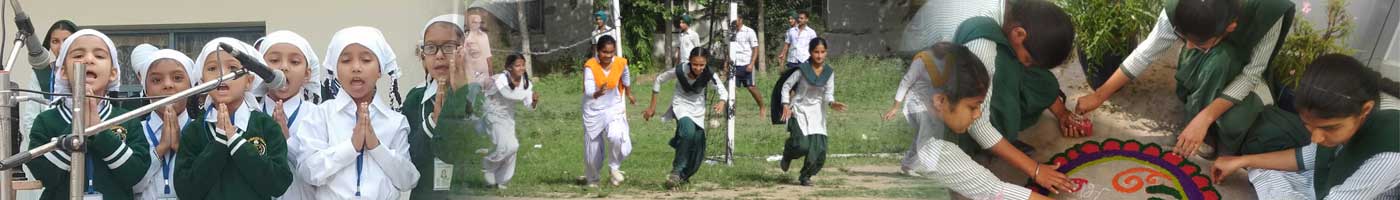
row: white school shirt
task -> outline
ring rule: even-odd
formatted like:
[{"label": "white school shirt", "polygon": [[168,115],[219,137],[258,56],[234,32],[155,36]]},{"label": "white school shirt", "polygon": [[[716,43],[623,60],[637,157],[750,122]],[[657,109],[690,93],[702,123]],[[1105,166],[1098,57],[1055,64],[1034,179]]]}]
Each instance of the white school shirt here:
[{"label": "white school shirt", "polygon": [[746,26],[741,26],[735,36],[734,41],[731,41],[729,45],[734,48],[729,48],[729,54],[732,61],[735,66],[747,66],[751,64],[752,60],[752,56],[754,53],[753,48],[758,47],[758,40],[754,30]]},{"label": "white school shirt", "polygon": [[[325,120],[325,131],[292,135],[303,141],[310,151],[305,153],[303,162],[298,166],[298,173],[306,176],[307,182],[316,187],[315,199],[398,199],[401,192],[406,192],[414,188],[420,175],[409,158],[407,136],[409,132],[409,126],[405,117],[394,111],[380,98],[376,96],[369,107],[375,135],[381,142],[380,146],[357,153],[351,142],[356,121],[357,106],[345,92],[339,92],[336,98],[322,103],[319,112]],[[360,195],[356,196],[358,190]]]},{"label": "white school shirt", "polygon": [[[1239,75],[1235,76],[1222,93],[1221,98],[1237,101],[1245,99],[1262,81],[1261,75],[1269,61],[1270,55],[1276,47],[1276,42],[1280,36],[1282,17],[1272,23],[1272,27],[1268,31],[1253,48],[1253,52],[1250,60]],[[1123,62],[1123,72],[1130,78],[1135,79],[1138,75],[1143,73],[1158,56],[1169,48],[1181,42],[1164,9],[1159,13],[1157,21],[1153,29],[1149,34],[1129,55]]]},{"label": "white school shirt", "polygon": [[[927,102],[931,100],[933,94],[942,90],[933,86],[922,59],[913,59],[913,60],[902,78],[895,95],[894,100],[903,102],[903,113],[907,115],[910,114],[928,111]],[[937,65],[940,71],[944,70],[942,65]],[[941,62],[936,59],[935,62]]]},{"label": "white school shirt", "polygon": [[[674,69],[664,71],[656,77],[653,87],[653,93],[659,93],[664,83],[673,79],[677,81],[670,107],[665,116],[678,120],[682,118],[688,117],[702,129],[704,129],[704,118],[707,111],[711,107],[706,104],[706,93],[704,90],[694,93],[687,93],[681,87],[680,80],[676,76],[687,76],[689,75],[676,74]],[[711,73],[711,86],[706,88],[714,88],[720,99],[727,99],[728,95],[716,73]],[[684,73],[690,73],[689,62],[683,62],[680,66]],[[687,82],[692,83],[696,81],[692,79]]]},{"label": "white school shirt", "polygon": [[[1368,159],[1350,176],[1343,183],[1333,186],[1327,195],[1327,199],[1395,199],[1400,198],[1400,153],[1388,152],[1378,154]],[[1316,160],[1318,144],[1314,143],[1294,150],[1299,164],[1297,172],[1251,169],[1251,173],[1262,171],[1260,175],[1251,174],[1250,178],[1261,198],[1302,199],[1310,199],[1315,198],[1315,171],[1318,165]],[[1380,110],[1400,110],[1396,97],[1381,94],[1378,106]],[[1257,178],[1254,176],[1272,176],[1269,178]],[[1338,148],[1346,148],[1344,145]]]},{"label": "white school shirt", "polygon": [[[782,103],[786,104],[790,107],[792,118],[788,123],[797,123],[804,136],[807,135],[827,135],[825,115],[825,110],[828,103],[837,101],[834,96],[836,73],[831,75],[824,86],[815,86],[806,82],[802,72],[798,71],[789,76],[786,82],[784,83],[781,91],[782,95],[790,98],[783,98]],[[795,94],[790,94],[796,85],[797,89]],[[822,70],[834,70],[830,67],[826,67]]]},{"label": "white school shirt", "polygon": [[615,40],[619,39],[618,37],[617,30],[612,28],[605,25],[605,29],[601,30],[596,29],[596,25],[594,30],[592,32],[593,37],[592,44],[596,44],[601,37],[605,35],[612,36]]},{"label": "white school shirt", "polygon": [[695,33],[693,29],[688,29],[678,34],[678,40],[675,41],[675,44],[680,51],[678,54],[681,60],[688,60],[690,52],[696,47],[702,43],[697,33]]},{"label": "white school shirt", "polygon": [[802,27],[794,27],[787,30],[785,43],[789,43],[790,47],[788,50],[788,56],[786,61],[789,63],[806,63],[810,55],[808,47],[811,40],[817,38],[816,32],[808,26],[804,26]]},{"label": "white school shirt", "polygon": [[[157,156],[155,147],[162,142],[180,142],[178,141],[161,141],[161,136],[163,132],[163,121],[156,112],[151,112],[147,120],[141,122],[142,126],[141,133],[146,135],[150,148],[149,152],[151,156],[150,165],[144,178],[133,187],[141,199],[173,199],[177,198],[176,193],[174,189],[175,159],[176,152],[167,152],[170,154],[163,158]],[[180,131],[191,121],[189,116],[186,112],[182,112],[178,117],[178,125]]]},{"label": "white school shirt", "polygon": [[[592,96],[598,89],[595,83],[595,76],[593,70],[583,67],[584,77],[583,83],[584,87],[583,102],[583,120],[586,133],[589,138],[597,137],[604,130],[608,124],[614,120],[626,120],[626,97],[616,89],[610,89],[602,96],[595,99]],[[620,84],[630,87],[631,85],[630,67],[624,67],[620,79]],[[615,71],[611,72],[607,71],[608,67],[603,65],[604,73],[620,73]]]},{"label": "white school shirt", "polygon": [[504,72],[498,74],[493,77],[493,84],[488,86],[486,92],[487,98],[484,106],[487,118],[490,122],[496,124],[508,122],[514,125],[515,108],[514,104],[521,104],[532,110],[535,108],[529,107],[533,102],[533,93],[532,88],[539,82],[530,82],[527,88],[524,84],[526,80],[522,80],[521,85],[517,85],[514,89],[510,87],[510,79],[508,74]]},{"label": "white school shirt", "polygon": [[[973,121],[969,129],[968,133],[982,149],[989,149],[994,145],[1004,139],[1001,132],[992,125],[990,121],[990,113],[991,105],[981,106],[981,112],[985,113]],[[986,39],[977,39],[964,44],[980,62],[989,64],[984,65],[989,77],[995,77],[996,69],[996,58],[998,54],[995,43]],[[989,82],[986,94],[984,98],[984,102],[991,102],[993,95],[992,91],[995,85],[995,81]]]},{"label": "white school shirt", "polygon": [[[1329,192],[1326,199],[1391,199],[1400,198],[1400,153],[1389,152],[1378,154],[1368,159],[1349,177],[1342,183],[1334,186]],[[1291,182],[1292,183],[1253,183],[1257,185],[1302,185],[1304,188],[1257,188],[1278,193],[1284,191],[1292,192],[1294,194],[1304,194],[1309,195],[1301,198],[1315,198],[1314,179],[1315,173],[1304,173],[1308,172],[1314,172],[1317,166],[1316,160],[1318,144],[1314,143],[1294,150],[1299,155],[1296,157],[1303,166],[1298,166],[1301,171],[1292,173],[1303,174],[1303,176],[1286,176],[1289,178],[1264,180],[1268,181]]]},{"label": "white school shirt", "polygon": [[[318,106],[312,102],[304,100],[304,93],[299,93],[281,104],[287,117],[289,136],[287,140],[289,166],[295,171],[303,162],[304,157],[312,150],[296,135],[303,134],[315,134],[319,131],[324,131],[326,125]],[[293,173],[292,183],[285,193],[277,198],[284,200],[307,200],[314,199],[315,187],[309,184],[306,179],[306,175],[299,173]],[[275,119],[275,111],[276,102],[270,98],[264,98],[260,107],[262,111]]]},{"label": "white school shirt", "polygon": [[1003,12],[1007,0],[931,0],[920,8],[903,32],[905,44],[901,45],[904,51],[916,51],[925,49],[937,42],[951,41],[956,33],[956,30],[963,21],[975,17],[990,17],[999,24],[1003,21]]}]

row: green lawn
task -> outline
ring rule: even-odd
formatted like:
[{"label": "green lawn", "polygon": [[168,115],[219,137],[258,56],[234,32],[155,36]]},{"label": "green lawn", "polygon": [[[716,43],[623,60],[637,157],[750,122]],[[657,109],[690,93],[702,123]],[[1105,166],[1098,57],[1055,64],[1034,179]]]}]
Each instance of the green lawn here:
[{"label": "green lawn", "polygon": [[[520,111],[517,116],[520,146],[516,176],[507,190],[482,190],[479,180],[468,181],[474,185],[468,195],[528,197],[563,197],[568,198],[607,197],[611,194],[627,194],[665,191],[663,184],[670,170],[674,150],[666,144],[674,133],[675,122],[645,121],[640,117],[649,99],[653,74],[634,75],[637,104],[627,107],[634,151],[621,167],[627,174],[627,181],[620,187],[606,186],[587,188],[576,185],[574,179],[583,174],[581,109],[582,81],[578,73],[540,77],[535,91],[543,94],[537,111]],[[859,57],[833,58],[831,65],[836,71],[837,100],[849,104],[849,111],[832,113],[828,119],[830,154],[901,153],[908,147],[911,136],[904,120],[882,121],[879,116],[892,104],[891,98],[904,70],[905,62],[900,60]],[[771,125],[766,116],[760,117],[751,96],[742,88],[738,93],[738,116],[736,120],[736,159],[733,166],[705,165],[683,190],[692,191],[761,187],[794,183],[799,162],[794,162],[794,171],[786,175],[777,170],[777,163],[764,161],[765,157],[779,154],[787,134],[782,126]],[[852,192],[824,191],[818,196],[862,196],[927,198],[946,195],[946,191],[927,186],[886,190],[863,190],[844,188]],[[898,165],[898,158],[830,158],[822,174],[842,173],[839,169],[846,166]],[[724,152],[725,132],[722,127],[709,127],[707,156],[718,159]],[[765,98],[778,76],[777,69],[755,78]],[[658,97],[658,110],[667,108],[673,83],[667,83]],[[820,174],[814,178],[820,187],[844,184],[842,180],[824,179]],[[723,119],[713,113],[709,119]],[[605,166],[603,180],[608,180]]]}]

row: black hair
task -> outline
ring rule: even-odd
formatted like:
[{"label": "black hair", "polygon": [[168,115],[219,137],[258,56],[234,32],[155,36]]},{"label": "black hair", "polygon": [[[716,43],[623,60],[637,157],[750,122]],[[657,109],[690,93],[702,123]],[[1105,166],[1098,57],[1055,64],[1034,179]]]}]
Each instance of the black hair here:
[{"label": "black hair", "polygon": [[[828,45],[827,40],[821,37],[818,37],[811,39],[808,46],[808,51],[809,53],[814,52],[817,46],[817,45],[821,45],[829,50],[831,48]],[[808,58],[808,62],[811,63],[813,58],[814,57],[810,56]]]},{"label": "black hair", "polygon": [[[445,26],[453,28],[450,30],[455,30],[456,37],[459,42],[465,40],[465,35],[463,27],[462,27],[450,22],[440,21],[431,23],[428,28],[425,29],[423,37],[426,37],[428,30],[426,30],[435,27]],[[482,31],[485,31],[484,27]]]},{"label": "black hair", "polygon": [[798,12],[797,10],[797,15],[793,16],[794,19],[799,18],[802,16],[806,16],[810,18],[810,14],[808,11],[804,10],[799,10]]},{"label": "black hair", "polygon": [[610,35],[602,35],[598,40],[595,45],[595,50],[598,51],[604,50],[605,46],[612,45],[616,48],[616,40]]},{"label": "black hair", "polygon": [[1177,3],[1174,12],[1168,17],[1175,30],[1189,41],[1201,41],[1224,34],[1228,26],[1242,10],[1238,0],[1209,0],[1205,1],[1195,0],[1182,0]]},{"label": "black hair", "polygon": [[56,30],[65,30],[70,32],[76,32],[79,30],[77,25],[71,21],[67,20],[59,20],[51,25],[50,29],[46,33],[45,39],[41,42],[43,47],[47,49],[51,48],[49,42],[52,38],[52,33]]},{"label": "black hair", "polygon": [[[508,56],[507,56],[505,60],[505,64],[504,68],[509,72],[514,65],[519,62],[524,62],[524,56],[520,54],[513,54]],[[525,71],[525,74],[522,74],[522,82],[524,87],[528,88],[530,84],[529,79],[529,73]],[[507,81],[509,88],[516,88],[513,82]]]},{"label": "black hair", "polygon": [[985,96],[990,85],[990,76],[983,63],[965,46],[947,42],[940,42],[934,46],[935,57],[943,59],[944,63],[943,69],[947,75],[944,84],[940,88],[948,99],[955,102],[963,99],[974,98],[980,99]]},{"label": "black hair", "polygon": [[689,53],[689,57],[687,58],[692,58],[699,57],[707,59],[710,57],[708,50],[704,48],[698,47],[694,48],[693,47]]},{"label": "black hair", "polygon": [[1073,41],[1075,37],[1074,29],[1068,15],[1059,7],[1053,3],[1041,0],[1024,0],[1012,3],[1006,24],[1020,26],[1027,32],[1027,37],[1023,44],[1034,61],[1033,67],[1053,68],[1065,63],[1073,49]]},{"label": "black hair", "polygon": [[1307,110],[1314,116],[1327,119],[1341,117],[1353,116],[1359,114],[1365,102],[1377,100],[1381,92],[1394,96],[1400,95],[1400,84],[1393,80],[1383,77],[1378,73],[1368,68],[1359,61],[1352,57],[1340,54],[1327,54],[1317,58],[1308,66],[1298,86],[1294,105],[1300,110]]}]

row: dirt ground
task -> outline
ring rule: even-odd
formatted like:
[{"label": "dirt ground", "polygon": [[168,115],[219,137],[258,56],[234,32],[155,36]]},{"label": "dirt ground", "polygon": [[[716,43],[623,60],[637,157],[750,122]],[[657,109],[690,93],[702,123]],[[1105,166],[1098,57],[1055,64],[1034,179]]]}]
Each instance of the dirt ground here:
[{"label": "dirt ground", "polygon": [[[1156,143],[1169,149],[1174,142],[1176,133],[1185,125],[1180,108],[1181,104],[1176,98],[1174,92],[1175,55],[1164,55],[1151,68],[1109,100],[1103,107],[1089,115],[1095,125],[1094,136],[1083,138],[1061,138],[1053,117],[1047,112],[1037,124],[1021,134],[1022,140],[1038,149],[1030,156],[1037,160],[1047,160],[1055,154],[1082,142],[1109,138],[1134,139],[1146,143]],[[887,196],[843,195],[834,193],[899,189],[926,189],[947,190],[940,188],[921,188],[919,179],[898,175],[898,165],[866,165],[835,169],[836,173],[823,173],[823,179],[834,180],[842,184],[820,184],[816,187],[805,187],[788,184],[776,184],[770,187],[750,187],[738,189],[720,189],[632,194],[611,194],[607,199],[658,199],[662,198],[701,199],[783,199],[808,198],[831,199],[891,199]],[[1077,97],[1090,92],[1078,63],[1073,63],[1054,70],[1062,87],[1069,97]],[[1255,195],[1244,173],[1237,173],[1215,187],[1225,199],[1256,199]],[[1001,160],[985,154],[973,157],[997,174],[1003,181],[1025,185],[1027,177]],[[1189,160],[1198,164],[1205,170],[1209,169],[1211,161],[1192,156]],[[1087,176],[1114,176],[1111,174],[1080,174]],[[939,199],[943,196],[916,198],[919,199]]]},{"label": "dirt ground", "polygon": [[[1053,155],[1082,142],[1110,138],[1125,139],[1134,139],[1146,143],[1157,143],[1169,150],[1175,141],[1176,133],[1186,125],[1181,108],[1181,103],[1175,95],[1175,53],[1168,53],[1157,60],[1149,70],[1122,89],[1105,103],[1103,107],[1093,112],[1089,116],[1094,123],[1094,135],[1086,138],[1065,138],[1060,136],[1055,120],[1048,112],[1039,120],[1037,124],[1021,134],[1021,140],[1037,148],[1031,156],[1035,160],[1047,160]],[[1080,66],[1076,62],[1054,70],[1067,96],[1073,98],[1092,92],[1085,80]],[[1244,173],[1235,173],[1216,187],[1224,199],[1256,199],[1255,194]],[[1004,162],[991,156],[979,156],[980,162],[987,166],[1003,180],[1014,183],[1024,182],[1027,177]],[[1202,167],[1202,170],[1208,170],[1212,162],[1194,155],[1188,159]],[[1112,174],[1100,174],[1092,176],[1112,176]]]}]

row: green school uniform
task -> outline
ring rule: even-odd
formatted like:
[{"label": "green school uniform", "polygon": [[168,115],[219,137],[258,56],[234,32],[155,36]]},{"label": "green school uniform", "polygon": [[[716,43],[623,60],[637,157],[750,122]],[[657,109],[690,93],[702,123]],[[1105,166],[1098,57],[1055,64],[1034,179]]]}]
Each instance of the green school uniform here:
[{"label": "green school uniform", "polygon": [[[1241,13],[1237,13],[1237,29],[1229,34],[1224,40],[1238,47],[1249,47],[1238,49],[1242,51],[1236,56],[1243,56],[1240,60],[1249,60],[1253,53],[1253,48],[1261,42],[1272,42],[1276,43],[1274,50],[1270,57],[1277,54],[1292,23],[1295,5],[1289,0],[1242,0]],[[1281,20],[1280,35],[1277,41],[1260,41],[1272,27],[1272,23]],[[1169,18],[1175,11],[1179,0],[1164,0],[1163,7]]]},{"label": "green school uniform", "polygon": [[[990,90],[991,98],[988,104],[989,118],[992,125],[1008,140],[1016,140],[1020,132],[1035,124],[1044,110],[1054,103],[1061,93],[1057,78],[1045,67],[1028,67],[1024,65],[1017,59],[1009,41],[1001,30],[1001,26],[993,19],[989,17],[973,17],[960,24],[953,39],[955,43],[964,44],[980,39],[986,39],[996,44],[997,55],[994,63],[983,63],[995,67],[995,71]],[[970,147],[975,149],[976,145],[961,145],[966,151]],[[958,136],[965,139],[970,136]]]},{"label": "green school uniform", "polygon": [[[1216,147],[1218,152],[1224,155],[1234,155],[1264,153],[1303,146],[1310,142],[1308,133],[1296,115],[1282,110],[1272,105],[1266,105],[1257,94],[1251,94],[1242,100],[1232,100],[1235,104],[1217,119],[1210,128],[1207,136],[1216,138]],[[1192,119],[1215,100],[1227,96],[1222,94],[1231,80],[1242,72],[1247,60],[1239,56],[1238,46],[1231,43],[1220,43],[1207,52],[1194,49],[1184,49],[1180,56],[1176,75],[1177,85],[1176,91],[1178,99],[1182,101],[1187,122]]]},{"label": "green school uniform", "polygon": [[[53,92],[52,87],[54,86],[53,83],[55,77],[53,76],[54,72],[54,68],[49,68],[45,69],[40,69],[32,70],[37,81],[36,83],[43,92]],[[53,99],[52,95],[45,95],[45,99]]]},{"label": "green school uniform", "polygon": [[[1316,154],[1316,171],[1313,179],[1316,199],[1324,199],[1332,188],[1343,183],[1350,177],[1368,160],[1378,154],[1400,152],[1400,136],[1400,120],[1400,111],[1394,110],[1382,110],[1375,108],[1364,123],[1350,140],[1345,144],[1345,148],[1330,148],[1319,145]],[[1302,157],[1297,159],[1299,163],[1303,161]],[[1303,155],[1300,149],[1297,155]]]},{"label": "green school uniform", "polygon": [[[1254,48],[1261,42],[1274,42],[1273,52],[1268,55],[1272,59],[1281,48],[1292,25],[1295,11],[1295,4],[1288,0],[1242,0],[1241,13],[1238,14],[1236,30],[1228,34],[1225,41],[1239,47],[1249,47],[1237,49],[1241,51],[1235,56],[1240,56],[1239,60],[1252,60]],[[1266,34],[1271,30],[1274,21],[1279,21],[1280,29],[1279,38],[1275,41],[1261,41]],[[1178,0],[1165,0],[1162,5],[1169,17],[1175,11]],[[1271,92],[1277,97],[1280,92],[1278,87],[1271,86]],[[1241,101],[1227,96],[1221,96],[1232,101]],[[1274,73],[1265,73],[1266,76]]]},{"label": "green school uniform", "polygon": [[[671,174],[677,175],[684,181],[689,181],[698,171],[705,160],[704,156],[706,147],[706,132],[698,120],[703,121],[703,115],[699,119],[683,114],[676,109],[683,109],[692,110],[698,108],[690,107],[680,108],[676,102],[692,100],[701,99],[701,110],[707,109],[703,104],[703,100],[706,95],[705,91],[713,82],[716,77],[710,69],[706,68],[693,80],[689,75],[689,65],[681,64],[674,68],[672,73],[676,82],[675,90],[672,100],[672,109],[669,114],[677,118],[675,135],[668,141],[668,145],[675,149]],[[657,88],[654,92],[659,91],[659,83]]]},{"label": "green school uniform", "polygon": [[677,129],[674,136],[669,140],[668,145],[672,147],[676,150],[673,160],[673,167],[671,173],[681,176],[682,180],[689,181],[690,177],[696,174],[705,160],[704,155],[706,147],[705,130],[693,119],[689,117],[683,117],[677,121]]},{"label": "green school uniform", "polygon": [[[149,147],[143,134],[141,134],[139,120],[129,120],[99,133],[88,138],[85,170],[91,184],[86,187],[90,194],[100,193],[104,199],[115,200],[134,199],[133,186],[144,177],[150,161]],[[47,200],[68,199],[69,184],[70,154],[62,151],[53,151],[24,164],[29,167],[34,177],[41,181],[44,188],[40,198]],[[59,103],[59,107],[42,112],[36,117],[27,142],[33,148],[47,143],[56,137],[71,133],[71,120],[73,116],[66,105]],[[125,113],[129,111],[107,105],[98,110],[102,119],[106,120]]]},{"label": "green school uniform", "polygon": [[[467,120],[467,108],[471,106],[469,87],[464,87],[447,94],[442,91],[436,91],[430,96],[425,96],[429,87],[436,87],[436,83],[430,83],[411,89],[406,97],[402,111],[410,125],[410,132],[408,136],[410,157],[420,175],[417,186],[412,190],[411,199],[444,199],[449,192],[433,190],[435,173],[434,168],[434,158],[453,165],[453,185],[461,185],[470,180],[480,180],[480,173],[466,173],[477,171],[467,169],[480,169],[480,159],[472,159],[475,149],[486,146],[481,142],[490,143],[473,132],[471,124]],[[432,116],[437,95],[446,95],[443,112],[434,126],[425,120]],[[454,186],[453,190],[462,189]]]},{"label": "green school uniform", "polygon": [[[280,127],[271,116],[265,113],[248,109],[241,112],[247,112],[247,130],[238,130],[236,138],[224,141],[226,136],[215,130],[216,123],[204,120],[215,112],[205,111],[194,122],[188,123],[181,133],[180,144],[176,161],[175,188],[180,199],[268,199],[282,195],[291,184],[292,174],[287,158],[287,146]],[[236,113],[230,116],[236,126],[238,118]],[[247,109],[249,105],[242,105],[239,109]]]},{"label": "green school uniform", "polygon": [[[788,121],[787,126],[790,136],[785,142],[783,156],[782,160],[793,160],[804,157],[804,164],[800,171],[799,180],[805,182],[810,181],[810,178],[820,172],[825,163],[828,151],[828,138],[826,134],[815,134],[809,135],[805,134],[800,123],[798,123],[799,118],[795,114]],[[800,76],[794,75],[788,78],[799,78],[793,86],[794,90],[803,90],[796,88],[805,87],[835,87],[831,85],[827,85],[828,79],[832,78],[835,69],[828,65],[822,70],[821,74],[817,74],[811,63],[801,63],[794,73],[802,74]],[[794,113],[797,107],[793,106]],[[793,96],[801,94],[794,93]]]}]

